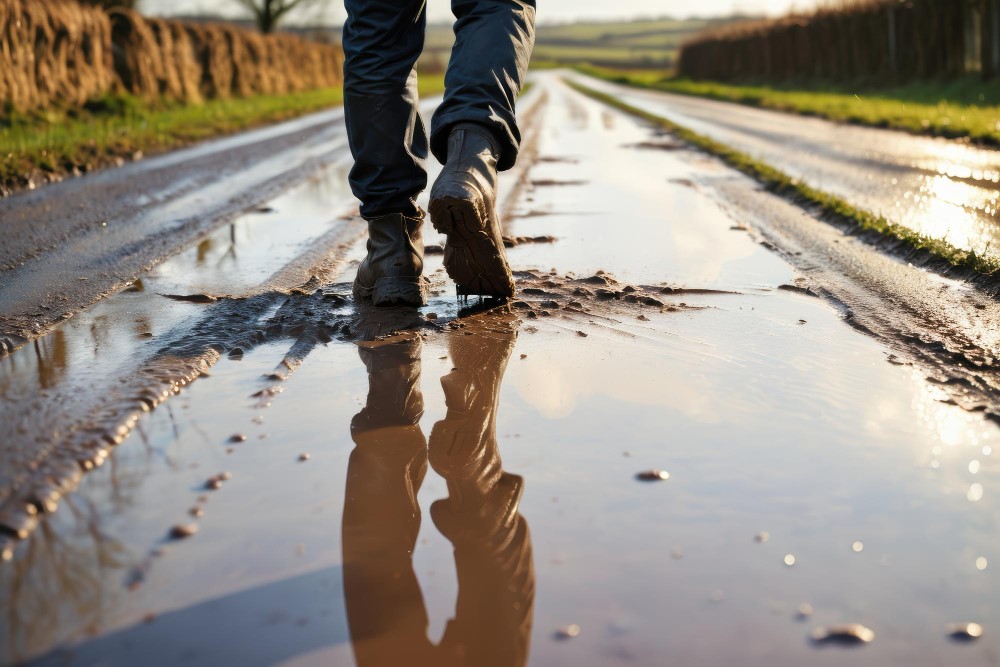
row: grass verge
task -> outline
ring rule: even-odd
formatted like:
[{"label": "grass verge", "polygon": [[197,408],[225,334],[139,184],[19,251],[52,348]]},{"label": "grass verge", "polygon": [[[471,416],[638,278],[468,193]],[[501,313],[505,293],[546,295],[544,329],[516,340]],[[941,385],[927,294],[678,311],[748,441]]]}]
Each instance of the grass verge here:
[{"label": "grass verge", "polygon": [[859,86],[855,88],[841,87],[738,85],[666,77],[657,72],[582,66],[577,69],[586,74],[619,83],[669,92],[824,118],[835,121],[900,130],[912,133],[952,138],[964,138],[980,145],[1000,147],[1000,86],[969,76],[948,82],[926,81],[890,87]]},{"label": "grass verge", "polygon": [[[121,95],[107,96],[93,100],[81,109],[51,109],[29,114],[8,113],[0,118],[0,197],[16,190],[61,178],[66,175],[85,172],[151,154],[177,148],[207,139],[293,118],[342,104],[343,91],[339,87],[281,95],[215,100],[196,105],[187,105],[145,101],[135,97]],[[420,95],[433,95],[443,90],[443,73],[420,76]]]},{"label": "grass verge", "polygon": [[658,116],[627,104],[613,97],[572,81],[566,81],[572,88],[592,98],[650,122],[680,139],[717,157],[730,166],[759,181],[769,191],[790,199],[800,205],[817,209],[829,219],[846,225],[853,233],[866,236],[869,241],[889,241],[893,247],[902,250],[907,259],[918,260],[932,268],[964,270],[972,278],[978,277],[993,285],[1000,276],[1000,258],[960,249],[943,240],[932,238],[854,206],[845,200],[812,187],[768,165],[745,154]]}]

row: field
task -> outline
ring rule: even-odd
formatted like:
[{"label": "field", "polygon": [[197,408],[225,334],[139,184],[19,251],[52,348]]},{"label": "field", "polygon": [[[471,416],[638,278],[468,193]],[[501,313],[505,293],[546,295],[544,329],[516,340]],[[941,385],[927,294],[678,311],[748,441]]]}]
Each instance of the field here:
[{"label": "field", "polygon": [[[728,21],[699,19],[679,20],[666,18],[660,19],[613,22],[584,22],[568,24],[538,24],[532,63],[537,66],[568,65],[586,64],[613,67],[669,69],[673,66],[681,43],[700,31],[723,24]],[[428,26],[423,66],[428,69],[444,69],[453,39],[450,25],[436,24]]]}]

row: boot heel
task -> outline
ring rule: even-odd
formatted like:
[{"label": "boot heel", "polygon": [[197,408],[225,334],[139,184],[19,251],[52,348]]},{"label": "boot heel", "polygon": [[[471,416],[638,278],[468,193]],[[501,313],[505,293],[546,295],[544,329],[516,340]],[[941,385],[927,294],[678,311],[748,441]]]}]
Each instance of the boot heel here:
[{"label": "boot heel", "polygon": [[386,277],[377,279],[371,293],[372,302],[376,306],[398,305],[421,306],[427,305],[427,290],[426,285],[422,278],[408,278]]}]

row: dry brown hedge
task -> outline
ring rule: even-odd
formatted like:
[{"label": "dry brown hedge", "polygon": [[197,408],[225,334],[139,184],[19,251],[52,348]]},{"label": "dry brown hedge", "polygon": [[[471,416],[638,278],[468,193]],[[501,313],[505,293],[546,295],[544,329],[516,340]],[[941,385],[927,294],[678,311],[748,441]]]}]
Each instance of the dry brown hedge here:
[{"label": "dry brown hedge", "polygon": [[872,0],[849,3],[837,8],[826,7],[808,15],[794,15],[775,20],[736,24],[696,37],[683,45],[678,60],[678,73],[689,78],[719,80],[755,79],[763,80],[813,79],[840,81],[873,78],[898,80],[958,76],[972,69],[981,70],[987,75],[995,73],[989,47],[982,51],[980,68],[978,60],[969,60],[971,42],[977,40],[988,46],[1000,42],[1000,35],[995,34],[991,14],[1000,3],[996,0]]},{"label": "dry brown hedge", "polygon": [[122,91],[150,99],[163,98],[195,103],[204,99],[295,92],[342,84],[343,53],[338,46],[307,41],[289,34],[262,35],[231,26],[191,23],[144,17],[131,10],[117,9],[107,13],[100,9],[82,6],[73,0],[0,0],[0,103],[24,111],[56,104],[79,105],[105,92]]},{"label": "dry brown hedge", "polygon": [[107,15],[99,9],[85,7],[67,0],[0,0],[0,107],[9,106],[23,111],[55,104],[78,105],[110,88],[114,82],[111,54],[111,27]]}]

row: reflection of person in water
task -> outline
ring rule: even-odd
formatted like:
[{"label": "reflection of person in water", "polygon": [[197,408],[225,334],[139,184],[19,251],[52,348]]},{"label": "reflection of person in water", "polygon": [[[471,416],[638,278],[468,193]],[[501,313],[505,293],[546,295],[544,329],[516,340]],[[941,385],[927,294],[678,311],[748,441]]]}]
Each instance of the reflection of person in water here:
[{"label": "reflection of person in water", "polygon": [[429,463],[447,482],[448,498],[434,502],[430,512],[435,525],[453,544],[459,587],[455,617],[449,621],[442,640],[434,646],[426,637],[428,617],[411,561],[421,521],[416,497],[427,468],[428,448],[418,423],[424,409],[419,387],[421,338],[363,346],[359,353],[368,370],[369,390],[366,407],[352,420],[351,428],[356,447],[350,456],[343,523],[344,586],[350,631],[358,667],[412,666],[516,667],[527,663],[534,594],[534,573],[527,521],[517,512],[523,478],[503,471],[496,441],[495,424],[500,382],[515,341],[516,327],[509,321],[478,336],[453,335],[449,346],[454,369],[441,379],[448,415],[433,427],[429,443]]}]

